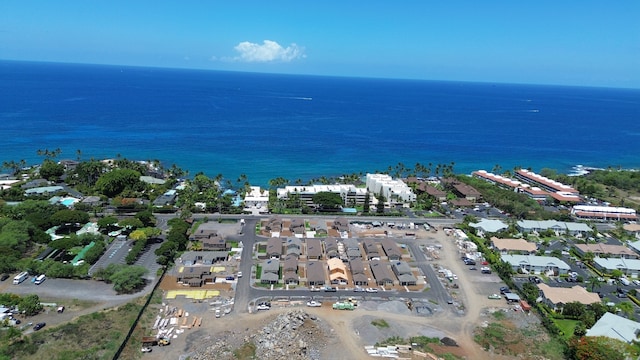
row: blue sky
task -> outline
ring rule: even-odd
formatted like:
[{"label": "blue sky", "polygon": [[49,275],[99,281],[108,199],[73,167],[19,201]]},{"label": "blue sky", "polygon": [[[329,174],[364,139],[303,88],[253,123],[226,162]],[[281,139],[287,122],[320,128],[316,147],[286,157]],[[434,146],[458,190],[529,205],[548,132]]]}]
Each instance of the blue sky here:
[{"label": "blue sky", "polygon": [[90,63],[302,74],[442,80],[598,86],[640,88],[640,0],[602,1],[407,1],[403,2],[379,1],[136,1],[53,1],[0,1],[0,59]]}]

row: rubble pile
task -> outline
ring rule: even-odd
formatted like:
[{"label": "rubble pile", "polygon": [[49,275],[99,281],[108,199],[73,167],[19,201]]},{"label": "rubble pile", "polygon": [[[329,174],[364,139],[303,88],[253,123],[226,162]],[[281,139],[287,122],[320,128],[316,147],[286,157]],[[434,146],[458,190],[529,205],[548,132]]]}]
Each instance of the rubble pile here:
[{"label": "rubble pile", "polygon": [[281,359],[294,360],[320,360],[322,350],[326,344],[326,334],[322,329],[317,318],[313,315],[309,315],[303,310],[297,309],[279,315],[272,321],[256,332],[244,334],[221,334],[217,336],[212,336],[207,346],[191,356],[192,360],[225,359],[234,359],[233,353],[240,346],[244,344],[253,344],[255,348],[255,358],[265,360],[277,360]]}]

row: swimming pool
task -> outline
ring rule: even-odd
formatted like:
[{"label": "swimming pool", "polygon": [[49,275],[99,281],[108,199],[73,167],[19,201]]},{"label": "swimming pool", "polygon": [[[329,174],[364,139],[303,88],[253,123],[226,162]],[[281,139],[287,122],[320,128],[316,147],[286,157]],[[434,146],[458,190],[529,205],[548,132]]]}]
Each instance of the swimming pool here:
[{"label": "swimming pool", "polygon": [[79,201],[78,199],[70,197],[62,199],[59,202],[67,207],[71,207],[74,204]]}]

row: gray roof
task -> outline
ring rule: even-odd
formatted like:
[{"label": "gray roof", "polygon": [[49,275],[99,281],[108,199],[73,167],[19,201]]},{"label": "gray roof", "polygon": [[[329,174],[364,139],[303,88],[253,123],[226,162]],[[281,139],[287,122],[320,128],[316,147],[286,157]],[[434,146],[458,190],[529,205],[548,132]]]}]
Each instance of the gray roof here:
[{"label": "gray roof", "polygon": [[363,246],[367,255],[379,255],[379,254],[376,242],[372,239],[365,239],[363,242]]},{"label": "gray roof", "polygon": [[636,259],[612,258],[605,258],[595,257],[593,261],[600,267],[609,270],[613,270],[618,269],[622,270],[626,269],[631,270],[640,270],[640,260]]},{"label": "gray roof", "polygon": [[359,251],[359,243],[357,239],[355,238],[348,238],[343,240],[343,243],[345,247],[345,249],[349,250],[350,249],[355,249]]},{"label": "gray roof", "polygon": [[606,312],[593,326],[591,329],[587,330],[586,336],[605,336],[611,338],[620,340],[629,343],[637,339],[637,335],[640,331],[640,323],[608,312]]},{"label": "gray roof", "polygon": [[376,260],[372,260],[369,264],[374,277],[378,281],[393,281],[395,277],[394,276],[389,269],[387,265],[389,263]]},{"label": "gray roof", "polygon": [[307,256],[310,257],[315,258],[319,258],[321,257],[323,253],[322,248],[322,244],[320,239],[308,239],[306,240],[307,248]]},{"label": "gray roof", "polygon": [[262,262],[262,272],[263,274],[269,272],[276,273],[276,275],[279,271],[280,267],[280,261],[277,259],[270,259]]},{"label": "gray roof", "polygon": [[276,273],[263,273],[261,277],[261,281],[276,282],[279,280],[279,275]]},{"label": "gray roof", "polygon": [[507,229],[508,225],[503,222],[499,220],[486,219],[482,219],[477,223],[469,223],[469,226],[479,229],[483,230],[484,232],[493,233],[503,230]]},{"label": "gray roof", "polygon": [[283,267],[284,270],[297,270],[298,264],[298,259],[296,255],[291,254],[286,256]]},{"label": "gray roof", "polygon": [[282,255],[282,239],[273,237],[268,240],[267,245],[266,251],[268,255]]},{"label": "gray roof", "polygon": [[350,260],[349,264],[350,268],[352,274],[359,274],[359,273],[363,274],[364,272],[364,265],[361,259],[357,258],[355,259]]},{"label": "gray roof", "polygon": [[526,265],[537,267],[556,267],[562,269],[569,270],[570,266],[564,261],[554,257],[543,256],[523,255],[501,255],[502,260],[508,263],[513,266]]},{"label": "gray roof", "polygon": [[391,258],[392,257],[396,257],[400,258],[402,255],[401,251],[395,240],[394,240],[390,238],[385,238],[381,240],[381,244],[384,251],[387,256]]},{"label": "gray roof", "polygon": [[405,274],[412,274],[411,268],[407,262],[403,261],[396,261],[392,262],[392,268],[393,268],[396,275]]},{"label": "gray roof", "polygon": [[400,283],[403,284],[415,284],[417,281],[416,277],[411,274],[402,274],[397,276]]},{"label": "gray roof", "polygon": [[324,282],[326,278],[325,275],[325,264],[321,261],[307,261],[307,280],[311,282]]}]

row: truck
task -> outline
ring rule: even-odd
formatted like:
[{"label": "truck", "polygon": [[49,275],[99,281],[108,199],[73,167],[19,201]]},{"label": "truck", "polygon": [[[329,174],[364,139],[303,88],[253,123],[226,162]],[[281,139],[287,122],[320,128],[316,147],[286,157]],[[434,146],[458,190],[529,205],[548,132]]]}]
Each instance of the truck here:
[{"label": "truck", "polygon": [[349,302],[337,302],[333,304],[332,308],[335,310],[354,310],[355,308],[354,304],[353,304]]},{"label": "truck", "polygon": [[143,336],[142,339],[142,346],[145,347],[154,346],[156,345],[161,346],[165,346],[170,344],[170,339],[164,337],[158,338],[154,336]]},{"label": "truck", "polygon": [[29,277],[29,273],[25,271],[26,272],[22,272],[14,277],[13,282],[14,285],[17,285],[23,282],[24,281]]}]

